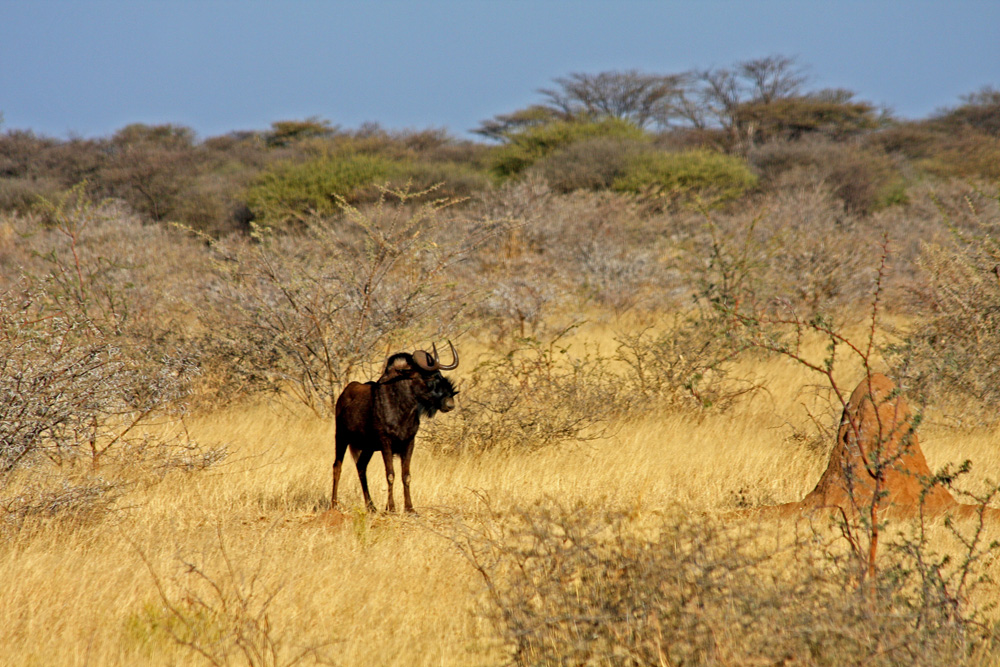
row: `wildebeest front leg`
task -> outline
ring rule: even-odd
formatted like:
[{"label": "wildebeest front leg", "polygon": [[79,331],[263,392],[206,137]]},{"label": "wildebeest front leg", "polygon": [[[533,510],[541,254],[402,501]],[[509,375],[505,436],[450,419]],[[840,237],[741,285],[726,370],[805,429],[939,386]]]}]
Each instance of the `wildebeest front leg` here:
[{"label": "wildebeest front leg", "polygon": [[394,512],[395,510],[393,490],[394,472],[393,456],[391,446],[385,445],[382,451],[385,468],[387,487],[387,492],[388,498],[386,512]]},{"label": "wildebeest front leg", "polygon": [[331,509],[337,509],[338,505],[338,489],[343,460],[348,446],[348,444],[343,437],[337,437],[336,444],[335,461],[333,465],[332,476],[332,482]]},{"label": "wildebeest front leg", "polygon": [[415,514],[411,498],[410,487],[410,463],[415,441],[412,438],[407,445],[401,458],[401,470],[404,493],[404,508],[406,512]]},{"label": "wildebeest front leg", "polygon": [[369,491],[366,470],[368,464],[374,452],[370,450],[359,452],[352,450],[352,455],[355,461],[361,485],[366,507],[371,513],[377,510],[372,500]]}]

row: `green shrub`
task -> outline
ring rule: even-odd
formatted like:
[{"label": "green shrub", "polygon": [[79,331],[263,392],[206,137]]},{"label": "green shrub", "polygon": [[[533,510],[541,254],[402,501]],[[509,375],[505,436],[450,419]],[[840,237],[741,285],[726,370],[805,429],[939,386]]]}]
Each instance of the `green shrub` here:
[{"label": "green shrub", "polygon": [[380,195],[379,185],[402,189],[408,182],[412,190],[421,191],[442,183],[434,192],[434,197],[464,197],[489,185],[485,174],[468,165],[450,162],[418,162],[407,160],[394,160],[374,155],[350,154],[322,157],[299,164],[285,163],[259,177],[246,191],[246,202],[255,219],[261,224],[272,226],[303,220],[312,214],[329,215],[339,210],[335,198],[340,197],[353,204],[376,201]]},{"label": "green shrub", "polygon": [[[440,184],[433,192],[433,197],[458,198],[467,197],[490,186],[490,182],[485,172],[470,165],[457,162],[445,162],[405,161],[394,165],[399,173],[389,179],[391,187],[404,188],[408,182],[413,191],[423,191]],[[372,188],[370,199],[374,201],[380,193]],[[358,198],[369,200],[368,196]]]},{"label": "green shrub", "polygon": [[323,215],[331,214],[337,210],[335,197],[340,196],[352,202],[355,190],[379,181],[384,181],[400,173],[399,165],[383,158],[361,155],[327,156],[298,164],[286,163],[264,173],[251,185],[246,194],[247,205],[259,223],[270,226],[304,219],[312,213]]},{"label": "green shrub", "polygon": [[559,149],[581,141],[603,137],[639,141],[647,136],[643,131],[631,123],[616,119],[609,119],[598,122],[557,121],[538,126],[530,127],[522,131],[508,135],[508,143],[498,149],[493,158],[490,171],[499,178],[506,178],[518,175],[544,157]]},{"label": "green shrub", "polygon": [[705,150],[695,150],[676,153],[645,153],[632,160],[624,175],[614,181],[613,186],[618,191],[640,193],[656,190],[673,198],[698,197],[710,203],[717,203],[739,197],[757,184],[757,178],[743,159]]}]

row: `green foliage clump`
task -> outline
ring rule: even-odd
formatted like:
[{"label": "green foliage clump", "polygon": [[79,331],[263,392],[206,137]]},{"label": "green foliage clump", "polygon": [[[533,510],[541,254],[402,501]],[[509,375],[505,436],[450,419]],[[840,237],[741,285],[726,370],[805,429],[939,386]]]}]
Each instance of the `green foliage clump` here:
[{"label": "green foliage clump", "polygon": [[584,121],[557,121],[537,126],[532,126],[518,132],[505,135],[508,143],[498,149],[492,160],[491,171],[495,176],[502,179],[519,175],[541,159],[557,150],[578,142],[598,138],[615,138],[623,140],[642,140],[646,135],[642,130],[630,122],[617,119],[606,119],[598,122]]},{"label": "green foliage clump", "polygon": [[246,195],[247,205],[256,220],[263,225],[272,226],[295,221],[301,221],[312,214],[329,215],[337,210],[336,197],[352,200],[354,192],[362,187],[386,180],[400,173],[399,165],[380,157],[361,155],[325,156],[298,164],[284,163],[262,174],[248,189]]},{"label": "green foliage clump", "polygon": [[[433,188],[433,197],[456,198],[470,197],[473,193],[486,189],[489,185],[489,180],[484,171],[466,163],[451,161],[428,161],[406,160],[394,164],[393,169],[397,172],[388,179],[392,188],[402,188],[409,187],[418,192]],[[371,187],[355,194],[358,200],[376,200],[381,193],[377,188]]]},{"label": "green foliage clump", "polygon": [[311,215],[330,215],[340,210],[336,199],[341,198],[351,204],[377,201],[381,193],[380,187],[401,188],[407,187],[421,191],[435,186],[435,196],[456,197],[466,196],[489,185],[485,175],[470,165],[453,162],[425,162],[350,152],[323,156],[299,164],[284,163],[264,173],[253,182],[245,194],[246,204],[258,224],[272,227],[303,221]]},{"label": "green foliage clump", "polygon": [[615,180],[613,188],[621,192],[646,193],[653,190],[678,198],[698,197],[710,203],[717,203],[737,198],[756,186],[757,178],[745,161],[736,157],[705,150],[692,150],[675,153],[645,153],[633,160],[623,176]]}]

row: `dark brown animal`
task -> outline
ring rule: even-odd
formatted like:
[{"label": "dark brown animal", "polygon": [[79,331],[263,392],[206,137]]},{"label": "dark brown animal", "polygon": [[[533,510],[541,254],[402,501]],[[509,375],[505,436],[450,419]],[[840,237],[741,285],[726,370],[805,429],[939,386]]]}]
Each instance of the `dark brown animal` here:
[{"label": "dark brown animal", "polygon": [[381,451],[385,467],[388,498],[387,511],[395,511],[393,492],[394,473],[393,454],[401,458],[405,512],[414,512],[410,492],[410,462],[421,416],[433,417],[438,411],[448,412],[455,408],[454,396],[458,393],[441,371],[457,368],[459,360],[457,352],[449,340],[453,361],[449,366],[441,365],[434,345],[431,353],[419,349],[413,353],[397,353],[388,358],[383,374],[378,381],[365,383],[351,382],[343,391],[336,402],[336,456],[333,468],[332,507],[337,508],[338,486],[345,452],[349,448],[356,465],[366,506],[371,511],[376,510],[368,489],[366,470],[371,457]]}]

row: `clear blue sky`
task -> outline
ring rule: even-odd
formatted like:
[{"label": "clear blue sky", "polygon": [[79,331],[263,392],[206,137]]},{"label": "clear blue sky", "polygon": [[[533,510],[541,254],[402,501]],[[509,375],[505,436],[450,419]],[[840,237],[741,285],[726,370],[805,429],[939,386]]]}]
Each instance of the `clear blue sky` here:
[{"label": "clear blue sky", "polygon": [[461,137],[482,120],[538,101],[536,89],[567,73],[636,68],[650,73],[671,73],[773,54],[796,56],[808,69],[812,87],[844,87],[907,118],[920,118],[987,84],[1000,87],[1000,3],[996,0],[904,1],[784,0],[720,1],[462,0],[355,1],[71,0],[0,0],[0,107],[5,129],[20,128],[55,137],[107,135],[130,122],[190,125],[202,138],[236,130],[265,129],[274,121],[318,116],[348,129],[373,120],[391,129],[442,127]]}]

